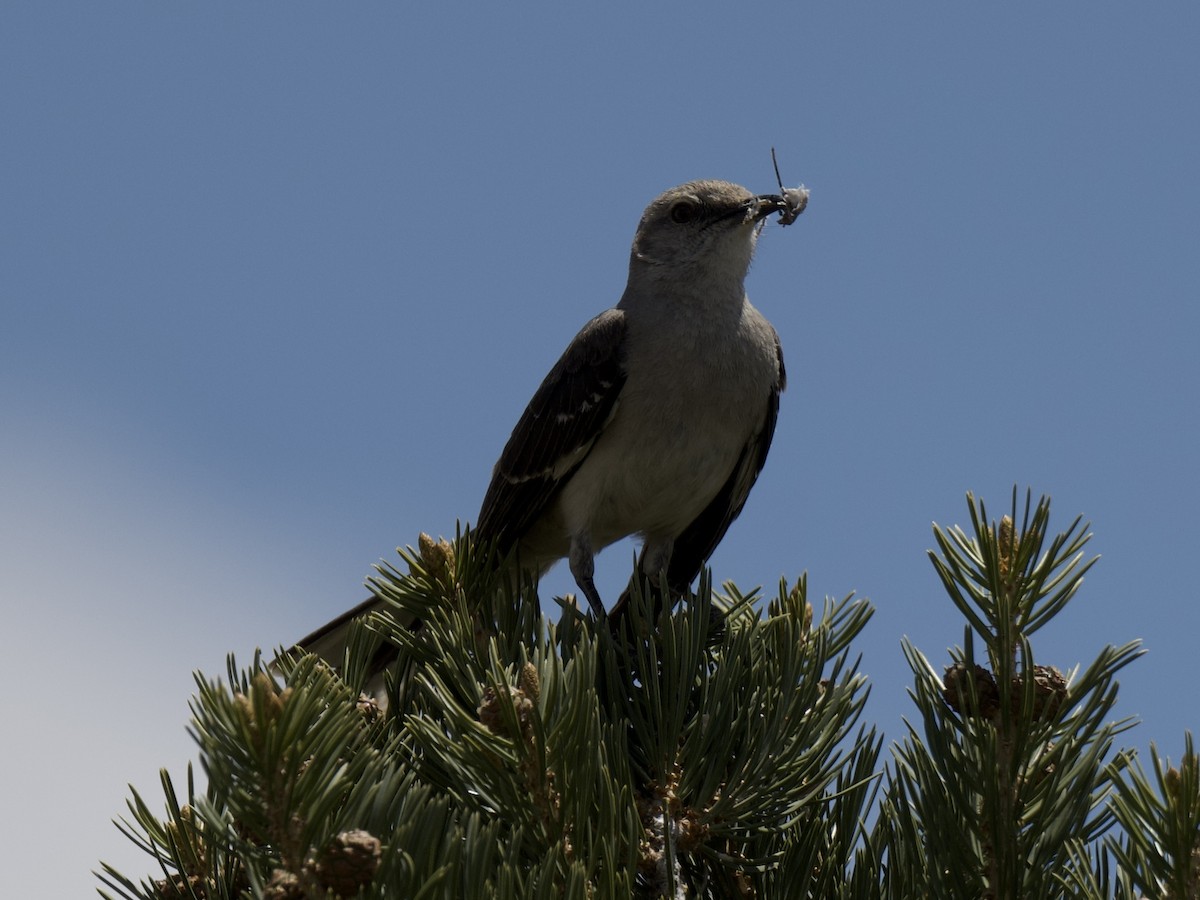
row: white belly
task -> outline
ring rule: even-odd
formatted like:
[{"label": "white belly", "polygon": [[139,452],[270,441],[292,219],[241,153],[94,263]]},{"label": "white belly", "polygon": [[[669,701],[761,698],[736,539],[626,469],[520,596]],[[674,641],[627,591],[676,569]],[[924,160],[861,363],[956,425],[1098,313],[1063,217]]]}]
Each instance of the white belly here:
[{"label": "white belly", "polygon": [[[600,548],[634,532],[649,537],[675,537],[692,522],[716,495],[733,469],[746,439],[741,428],[735,440],[731,429],[709,426],[701,416],[684,427],[681,423],[661,421],[651,433],[630,434],[619,415],[563,491],[561,501],[567,534],[590,532],[593,544]],[[702,423],[699,435],[725,434],[724,441],[706,436],[696,440],[696,427]]]},{"label": "white belly", "polygon": [[764,426],[772,389],[778,385],[779,369],[772,328],[747,304],[742,319],[718,341],[705,340],[703,335],[688,335],[692,341],[675,340],[651,356],[631,327],[629,372],[615,414],[557,496],[554,507],[525,538],[526,556],[550,560],[567,554],[572,538],[582,538],[596,551],[633,533],[657,543],[674,540],[704,510],[726,483],[746,446]]}]

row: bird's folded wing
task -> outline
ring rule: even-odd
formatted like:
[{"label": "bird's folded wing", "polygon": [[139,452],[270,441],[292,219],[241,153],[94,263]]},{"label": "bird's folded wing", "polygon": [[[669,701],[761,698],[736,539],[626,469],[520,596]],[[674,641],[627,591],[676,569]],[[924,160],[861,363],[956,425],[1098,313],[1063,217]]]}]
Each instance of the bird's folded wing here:
[{"label": "bird's folded wing", "polygon": [[[622,311],[612,309],[594,318],[580,331],[538,389],[518,423],[494,471],[475,530],[476,536],[496,542],[504,553],[545,508],[558,485],[576,467],[612,415],[625,380],[621,357],[626,325]],[[318,654],[332,663],[340,663],[351,621],[383,607],[385,601],[372,596],[299,641],[296,648]]]},{"label": "bird's folded wing", "polygon": [[623,356],[626,323],[623,310],[611,309],[592,319],[577,335],[539,387],[516,426],[494,470],[476,525],[476,536],[495,543],[500,551],[505,553],[546,509],[557,489],[579,465],[615,411],[626,378]]}]

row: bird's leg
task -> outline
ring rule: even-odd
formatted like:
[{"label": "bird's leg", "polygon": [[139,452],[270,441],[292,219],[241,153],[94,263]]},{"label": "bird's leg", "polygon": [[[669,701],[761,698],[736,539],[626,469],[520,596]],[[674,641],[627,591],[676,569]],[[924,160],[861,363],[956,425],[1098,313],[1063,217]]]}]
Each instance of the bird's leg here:
[{"label": "bird's leg", "polygon": [[594,557],[589,537],[585,534],[579,534],[572,537],[569,555],[569,566],[576,583],[587,599],[592,610],[598,620],[606,619],[607,613],[604,604],[594,584]]},{"label": "bird's leg", "polygon": [[652,585],[660,587],[661,576],[668,568],[673,551],[673,540],[665,539],[652,541],[648,539],[643,547],[639,564],[642,575],[649,579]]},{"label": "bird's leg", "polygon": [[639,572],[649,584],[653,597],[652,616],[656,620],[664,607],[672,601],[666,574],[672,555],[674,543],[671,539],[647,539],[643,546],[638,565]]}]

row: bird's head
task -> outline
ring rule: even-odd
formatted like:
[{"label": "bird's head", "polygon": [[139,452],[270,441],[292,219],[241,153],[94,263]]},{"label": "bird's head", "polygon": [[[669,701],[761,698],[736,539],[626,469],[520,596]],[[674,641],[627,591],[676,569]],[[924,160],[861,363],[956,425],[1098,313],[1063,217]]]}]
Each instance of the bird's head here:
[{"label": "bird's head", "polygon": [[703,180],[689,182],[664,192],[647,207],[640,221],[632,247],[631,266],[661,268],[669,270],[698,269],[727,273],[739,279],[744,277],[752,256],[761,220],[776,212],[781,213],[781,222],[790,223],[803,210],[808,194],[804,189],[786,191],[782,194],[755,195],[742,186],[718,180]]}]

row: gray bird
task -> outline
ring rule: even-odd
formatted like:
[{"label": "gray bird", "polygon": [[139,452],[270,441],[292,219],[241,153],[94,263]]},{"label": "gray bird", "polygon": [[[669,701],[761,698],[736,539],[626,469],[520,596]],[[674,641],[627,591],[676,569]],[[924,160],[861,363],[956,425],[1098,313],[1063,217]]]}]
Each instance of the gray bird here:
[{"label": "gray bird", "polygon": [[[513,550],[521,568],[539,575],[564,556],[579,588],[599,618],[606,609],[593,581],[595,555],[605,546],[633,534],[644,539],[638,569],[654,582],[663,571],[673,595],[687,589],[741,510],[768,454],[786,378],[779,339],[772,325],[750,304],[743,286],[763,220],[775,212],[789,225],[804,208],[809,193],[802,188],[759,196],[726,181],[693,181],[666,191],[646,208],[633,239],[627,286],[617,306],[596,316],[579,332],[536,391],[497,462],[473,533],[507,557]],[[300,646],[330,658],[348,621],[379,603],[371,599],[303,640]]]}]

